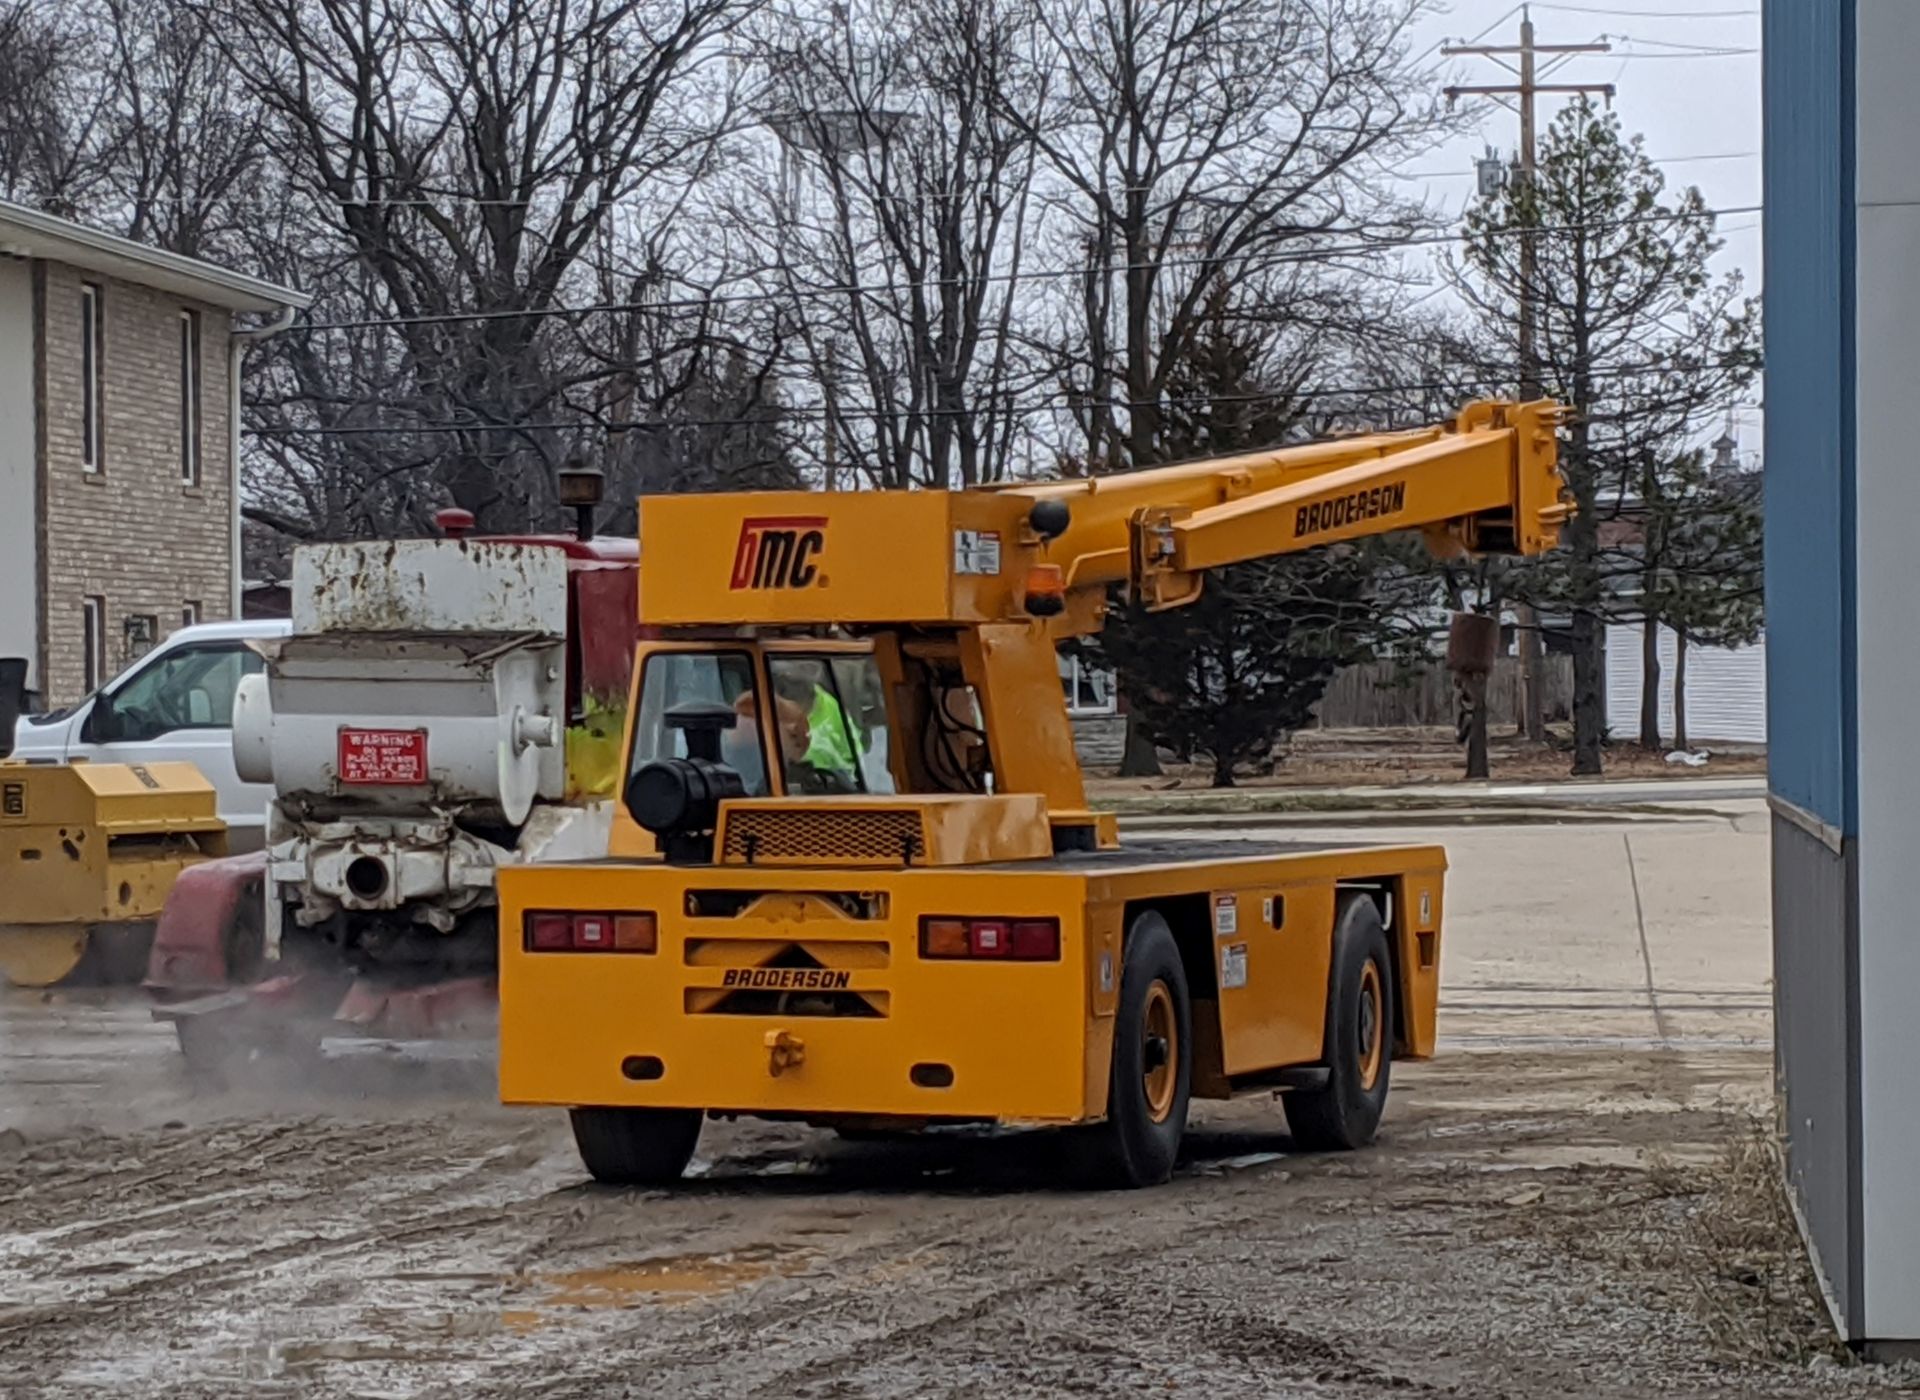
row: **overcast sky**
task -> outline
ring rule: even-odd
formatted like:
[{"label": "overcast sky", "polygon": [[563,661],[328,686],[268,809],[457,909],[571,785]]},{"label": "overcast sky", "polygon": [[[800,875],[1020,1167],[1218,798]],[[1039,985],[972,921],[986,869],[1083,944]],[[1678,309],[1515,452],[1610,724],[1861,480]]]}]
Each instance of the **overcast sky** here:
[{"label": "overcast sky", "polygon": [[[1571,58],[1545,81],[1612,83],[1624,130],[1643,134],[1647,153],[1664,167],[1670,187],[1697,185],[1715,210],[1757,207],[1761,197],[1761,105],[1760,20],[1758,0],[1587,0],[1583,3],[1530,5],[1538,44],[1609,41],[1613,53]],[[1441,60],[1436,50],[1449,41],[1517,44],[1522,6],[1503,0],[1444,0],[1418,27],[1415,51],[1432,49],[1448,83],[1501,83],[1512,78],[1484,57]],[[1512,109],[1475,98],[1476,133],[1408,174],[1434,206],[1453,214],[1462,209],[1474,189],[1473,160],[1488,142],[1510,157],[1518,142],[1518,120]],[[1724,215],[1717,224],[1727,243],[1716,266],[1743,271],[1750,291],[1760,285],[1760,218],[1756,212]],[[1750,452],[1758,447],[1758,410],[1745,414],[1740,446]],[[1544,95],[1537,107],[1541,128],[1565,99]]]}]

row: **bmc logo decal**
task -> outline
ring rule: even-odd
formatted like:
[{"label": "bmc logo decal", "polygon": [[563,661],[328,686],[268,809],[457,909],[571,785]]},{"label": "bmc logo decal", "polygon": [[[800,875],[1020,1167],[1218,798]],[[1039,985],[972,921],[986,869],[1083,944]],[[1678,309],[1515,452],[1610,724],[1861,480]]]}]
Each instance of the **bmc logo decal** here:
[{"label": "bmc logo decal", "polygon": [[824,545],[825,517],[784,516],[743,518],[730,581],[730,589],[807,588],[821,581],[818,561]]}]

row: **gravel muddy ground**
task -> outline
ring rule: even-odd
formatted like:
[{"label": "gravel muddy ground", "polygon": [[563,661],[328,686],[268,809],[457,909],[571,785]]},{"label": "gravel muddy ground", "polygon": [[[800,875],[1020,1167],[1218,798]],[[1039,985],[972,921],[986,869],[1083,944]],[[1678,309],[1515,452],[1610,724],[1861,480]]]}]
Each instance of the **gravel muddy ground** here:
[{"label": "gravel muddy ground", "polygon": [[558,1115],[501,1111],[476,1092],[393,1083],[361,1099],[362,1070],[292,1092],[196,1100],[171,1081],[164,1041],[139,1036],[151,1094],[137,1113],[90,1112],[6,1132],[0,1146],[0,1394],[425,1396],[1452,1395],[1475,1397],[1819,1396],[1892,1394],[1900,1376],[1835,1364],[1821,1346],[1818,1310],[1760,1174],[1740,1169],[1768,1086],[1768,1055],[1749,1049],[1623,1055],[1589,1049],[1461,1052],[1397,1074],[1389,1124],[1376,1150],[1347,1157],[1291,1156],[1277,1104],[1247,1100],[1204,1112],[1178,1180],[1151,1192],[1110,1196],[1063,1188],[1054,1175],[1062,1143],[1045,1133],[856,1145],[813,1130],[712,1124],[690,1182],[670,1194],[587,1187]]},{"label": "gravel muddy ground", "polygon": [[[497,1396],[854,1397],[1091,1395],[1369,1397],[1876,1397],[1920,1387],[1920,1377],[1845,1363],[1830,1349],[1755,1116],[1768,1113],[1763,842],[1734,828],[1692,825],[1649,839],[1588,830],[1450,836],[1456,860],[1441,1058],[1396,1068],[1388,1120],[1376,1149],[1344,1157],[1295,1155],[1270,1098],[1202,1108],[1176,1181],[1142,1194],[1094,1194],[1061,1184],[1062,1139],[1044,1132],[853,1143],[811,1129],[711,1123],[689,1182],[665,1194],[588,1187],[559,1113],[500,1109],[487,1082],[350,1065],[211,1097],[190,1091],[167,1034],[132,993],[0,996],[0,1395],[493,1397]],[[1553,863],[1555,892],[1496,877],[1516,853]],[[1715,871],[1711,927],[1693,871]]]}]

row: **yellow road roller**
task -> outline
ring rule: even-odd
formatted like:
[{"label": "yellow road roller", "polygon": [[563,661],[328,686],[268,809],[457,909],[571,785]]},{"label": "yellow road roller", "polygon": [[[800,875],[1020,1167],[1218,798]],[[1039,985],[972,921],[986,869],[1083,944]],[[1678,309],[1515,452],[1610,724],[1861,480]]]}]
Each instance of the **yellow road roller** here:
[{"label": "yellow road roller", "polygon": [[176,878],[185,867],[227,854],[228,830],[217,814],[215,789],[191,763],[45,765],[0,761],[0,971],[15,986],[47,987],[71,978],[106,981],[136,981],[144,970],[154,926]]}]

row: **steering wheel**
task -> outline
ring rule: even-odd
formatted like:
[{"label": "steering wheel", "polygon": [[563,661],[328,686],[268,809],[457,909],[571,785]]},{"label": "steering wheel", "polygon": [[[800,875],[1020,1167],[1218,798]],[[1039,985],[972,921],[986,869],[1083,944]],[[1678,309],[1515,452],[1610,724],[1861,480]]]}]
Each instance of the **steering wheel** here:
[{"label": "steering wheel", "polygon": [[794,765],[791,775],[792,785],[798,788],[800,792],[810,795],[857,795],[860,791],[859,786],[847,775],[836,770],[823,768],[803,761]]},{"label": "steering wheel", "polygon": [[172,722],[157,707],[129,707],[114,707],[118,733],[122,738],[136,739],[156,736],[179,726]]}]

